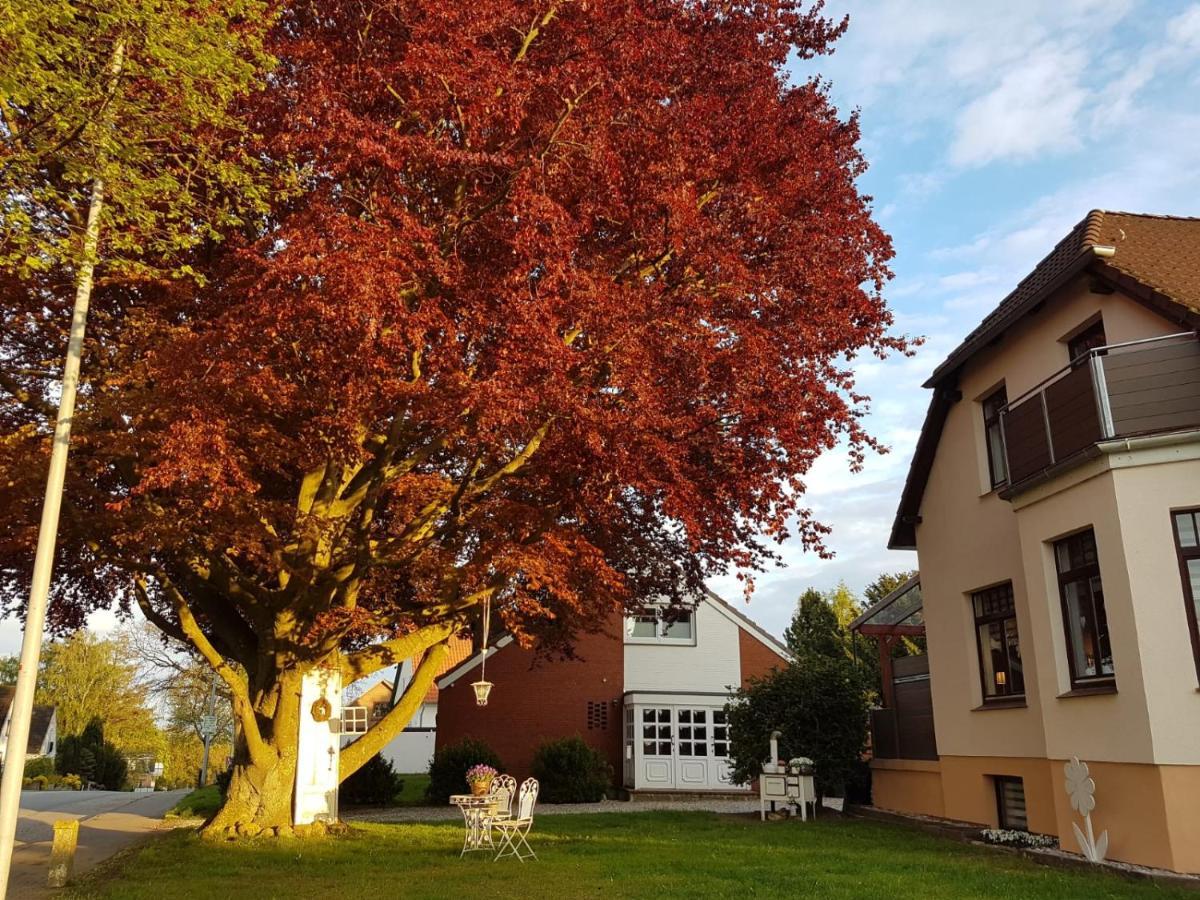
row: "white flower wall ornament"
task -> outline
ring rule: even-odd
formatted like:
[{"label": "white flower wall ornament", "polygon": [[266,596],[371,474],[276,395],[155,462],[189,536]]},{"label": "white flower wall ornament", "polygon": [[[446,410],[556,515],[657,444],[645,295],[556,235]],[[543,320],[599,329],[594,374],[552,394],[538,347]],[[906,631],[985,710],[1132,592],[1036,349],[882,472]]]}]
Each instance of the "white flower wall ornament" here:
[{"label": "white flower wall ornament", "polygon": [[1097,840],[1094,835],[1090,814],[1095,807],[1095,782],[1090,776],[1087,765],[1075,756],[1064,766],[1065,778],[1065,788],[1070,800],[1072,808],[1084,817],[1086,834],[1077,823],[1072,823],[1075,836],[1085,858],[1094,863],[1102,862],[1105,858],[1108,846],[1108,831],[1104,831]]}]

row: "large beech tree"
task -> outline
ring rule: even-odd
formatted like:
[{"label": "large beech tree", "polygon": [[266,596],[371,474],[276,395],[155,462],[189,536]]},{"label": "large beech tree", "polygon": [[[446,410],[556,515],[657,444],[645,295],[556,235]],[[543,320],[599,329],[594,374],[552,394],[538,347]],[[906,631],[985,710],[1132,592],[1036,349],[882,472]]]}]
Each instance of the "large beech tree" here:
[{"label": "large beech tree", "polygon": [[[208,827],[286,825],[293,792],[300,677],[316,666],[337,666],[349,681],[426,650],[411,687],[394,710],[341,756],[345,777],[401,729],[424,695],[454,631],[477,628],[486,599],[499,627],[548,651],[569,648],[573,635],[650,596],[679,603],[715,572],[770,564],[774,542],[792,535],[821,552],[824,530],[803,506],[803,477],[818,454],[845,438],[858,457],[873,444],[859,424],[865,401],[853,389],[849,356],[903,350],[881,297],[891,247],[854,183],[863,170],[855,118],[839,118],[820,82],[788,83],[786,63],[826,52],[845,25],[785,0],[477,0],[303,0],[284,6],[268,46],[279,61],[266,88],[241,110],[266,162],[295,172],[301,190],[276,204],[268,221],[196,249],[191,265],[203,282],[99,277],[78,412],[52,622],[65,629],[96,608],[137,606],[161,630],[194,646],[230,687],[239,731],[228,804]],[[3,338],[7,390],[0,391],[5,596],[19,598],[35,532],[37,484],[47,446],[45,363],[60,339],[27,316],[20,341]],[[37,306],[38,284],[12,276],[2,285],[5,311]]]}]

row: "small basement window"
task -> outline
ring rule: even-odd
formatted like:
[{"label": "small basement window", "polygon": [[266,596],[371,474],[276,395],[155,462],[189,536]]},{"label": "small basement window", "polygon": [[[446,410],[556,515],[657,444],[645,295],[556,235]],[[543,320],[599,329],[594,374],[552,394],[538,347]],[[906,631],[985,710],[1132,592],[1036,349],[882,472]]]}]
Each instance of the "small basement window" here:
[{"label": "small basement window", "polygon": [[993,776],[997,799],[999,828],[1021,831],[1028,831],[1027,814],[1023,778],[1008,776]]}]

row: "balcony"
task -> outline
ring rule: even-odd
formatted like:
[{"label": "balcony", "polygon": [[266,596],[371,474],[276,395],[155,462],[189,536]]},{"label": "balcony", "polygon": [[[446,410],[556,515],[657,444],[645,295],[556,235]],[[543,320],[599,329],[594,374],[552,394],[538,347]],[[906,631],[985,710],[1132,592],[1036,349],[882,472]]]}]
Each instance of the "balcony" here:
[{"label": "balcony", "polygon": [[1096,348],[1008,404],[999,412],[1009,484],[1002,495],[1009,496],[1043,477],[1084,458],[1095,445],[1107,440],[1182,430],[1200,426],[1200,342],[1193,332],[1178,334]]}]

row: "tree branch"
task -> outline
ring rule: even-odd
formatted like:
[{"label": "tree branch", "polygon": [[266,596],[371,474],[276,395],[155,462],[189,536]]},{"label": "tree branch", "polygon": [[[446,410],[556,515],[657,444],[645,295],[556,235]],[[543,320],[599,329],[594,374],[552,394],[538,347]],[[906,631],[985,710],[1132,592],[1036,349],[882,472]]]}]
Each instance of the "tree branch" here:
[{"label": "tree branch", "polygon": [[360,738],[343,749],[340,756],[339,781],[345,780],[379,752],[410,720],[423,700],[448,653],[448,635],[428,650],[399,702],[374,726]]},{"label": "tree branch", "polygon": [[455,630],[454,624],[442,623],[424,627],[414,632],[367,648],[344,657],[341,666],[344,683],[349,684],[388,666],[399,663],[437,643],[448,639]]}]

